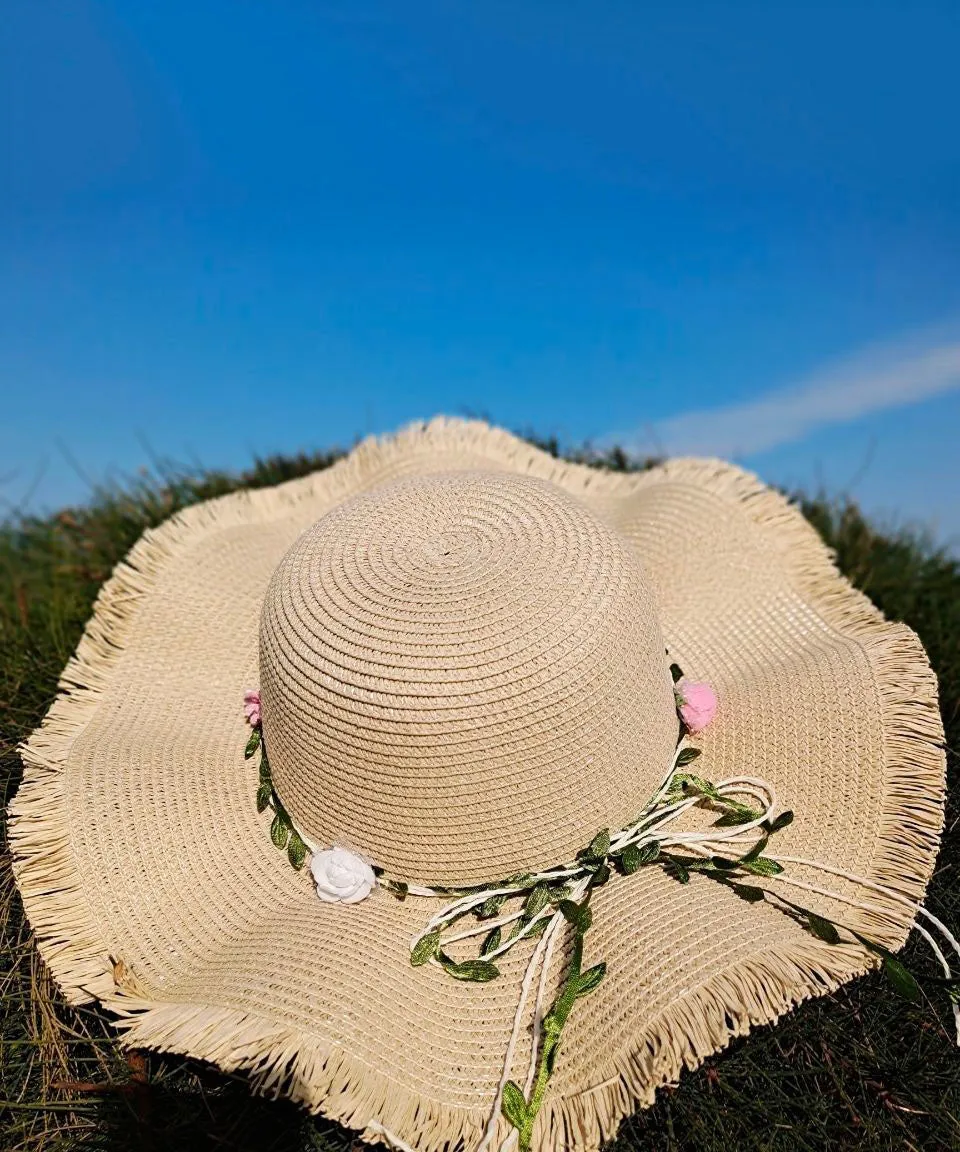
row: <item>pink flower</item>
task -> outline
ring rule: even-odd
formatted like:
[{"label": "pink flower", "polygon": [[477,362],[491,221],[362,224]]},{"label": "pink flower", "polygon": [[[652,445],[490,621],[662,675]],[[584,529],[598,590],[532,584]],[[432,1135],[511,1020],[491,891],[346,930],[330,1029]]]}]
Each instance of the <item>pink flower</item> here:
[{"label": "pink flower", "polygon": [[247,690],[244,694],[243,698],[244,706],[244,714],[247,721],[253,728],[261,724],[261,698],[258,690]]},{"label": "pink flower", "polygon": [[684,724],[690,733],[697,733],[707,726],[714,717],[718,703],[716,693],[707,682],[692,682],[682,679],[675,686],[679,713]]}]

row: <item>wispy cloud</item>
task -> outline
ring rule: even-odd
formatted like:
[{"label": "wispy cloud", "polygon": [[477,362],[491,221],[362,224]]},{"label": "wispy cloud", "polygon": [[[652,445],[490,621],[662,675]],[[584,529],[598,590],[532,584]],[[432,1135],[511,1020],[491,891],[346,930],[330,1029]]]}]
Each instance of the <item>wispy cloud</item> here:
[{"label": "wispy cloud", "polygon": [[960,340],[945,340],[941,331],[938,339],[922,338],[874,347],[829,365],[784,388],[770,391],[751,401],[679,414],[620,441],[630,441],[637,451],[649,451],[654,441],[665,453],[744,457],[801,439],[820,428],[853,421],[872,413],[909,405],[960,389]]}]

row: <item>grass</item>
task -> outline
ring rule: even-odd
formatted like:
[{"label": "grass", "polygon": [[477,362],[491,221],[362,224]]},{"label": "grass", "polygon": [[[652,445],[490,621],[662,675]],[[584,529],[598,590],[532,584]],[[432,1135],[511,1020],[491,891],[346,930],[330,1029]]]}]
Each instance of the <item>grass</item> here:
[{"label": "grass", "polygon": [[[660,1094],[654,1107],[626,1121],[611,1152],[837,1149],[960,1149],[960,1054],[952,1045],[941,1004],[908,1005],[873,975],[795,1011],[774,1028],[761,1029]],[[352,1135],[335,1125],[312,1120],[287,1103],[253,1099],[243,1082],[193,1061],[118,1051],[106,1018],[94,1008],[75,1010],[64,1004],[36,955],[12,881],[5,841],[0,846],[0,1150],[141,1149],[146,1152],[234,1149],[252,1152],[333,1152],[353,1146]],[[6,801],[14,794],[21,773],[16,744],[40,721],[54,694],[57,678],[76,644],[98,588],[140,533],[188,504],[243,487],[269,485],[329,465],[338,452],[259,460],[246,473],[188,473],[164,468],[93,495],[89,503],[45,518],[23,518],[0,525],[0,788]],[[945,840],[930,893],[931,906],[953,925],[959,924],[960,804],[956,749],[960,746],[960,564],[919,534],[877,531],[852,504],[819,497],[801,500],[804,512],[834,549],[842,570],[891,617],[904,620],[920,634],[938,674],[948,744],[951,785]],[[616,449],[599,457],[585,450],[566,454],[617,471],[635,465]],[[925,959],[912,942],[906,953],[921,967]],[[539,441],[547,450],[558,453],[556,442]]]}]

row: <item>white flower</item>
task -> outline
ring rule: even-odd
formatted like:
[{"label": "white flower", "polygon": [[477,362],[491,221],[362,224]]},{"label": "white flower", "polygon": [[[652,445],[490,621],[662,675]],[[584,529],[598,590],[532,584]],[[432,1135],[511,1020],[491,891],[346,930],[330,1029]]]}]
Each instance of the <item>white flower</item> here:
[{"label": "white flower", "polygon": [[310,868],[317,887],[317,894],[322,901],[329,902],[356,903],[366,898],[376,884],[376,877],[370,864],[362,858],[343,848],[336,847],[332,849],[312,853]]}]

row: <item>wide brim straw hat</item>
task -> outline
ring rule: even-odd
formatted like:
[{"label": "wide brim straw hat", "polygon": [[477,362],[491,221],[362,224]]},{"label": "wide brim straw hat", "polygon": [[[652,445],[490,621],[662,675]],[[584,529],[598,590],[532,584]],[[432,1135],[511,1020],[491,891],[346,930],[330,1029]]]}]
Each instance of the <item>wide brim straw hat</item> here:
[{"label": "wide brim straw hat", "polygon": [[[425,1151],[478,1146],[506,1073],[522,1084],[535,1034],[516,1019],[533,942],[506,953],[489,983],[451,979],[441,964],[410,965],[410,948],[440,905],[417,885],[476,886],[569,861],[600,829],[627,826],[669,767],[679,733],[668,665],[713,688],[719,703],[714,721],[692,738],[702,777],[763,779],[795,819],[776,834],[783,858],[817,860],[832,873],[793,863],[788,874],[807,885],[802,906],[892,950],[903,945],[932,871],[943,819],[944,756],[935,677],[913,631],[889,621],[838,573],[817,533],[782,496],[739,468],[716,460],[678,459],[627,475],[565,462],[482,422],[437,419],[361,445],[329,469],[269,489],[236,493],[192,507],[144,535],[104,587],[50,712],[23,748],[25,779],[11,809],[15,876],[43,958],[71,1003],[97,1000],[114,1013],[125,1044],[200,1057],[374,1138]],[[836,944],[773,901],[746,901],[711,876],[646,866],[596,888],[583,965],[606,961],[607,975],[570,1019],[534,1134],[536,1148],[595,1149],[662,1086],[750,1030],[874,967],[878,956],[848,933]],[[245,690],[262,689],[262,731],[277,794],[309,846],[341,844],[381,869],[381,882],[357,904],[319,900],[309,869],[295,870],[271,842],[272,811],[257,811],[257,760],[246,758]],[[548,1000],[560,985],[570,944],[560,941],[544,979]]]}]

